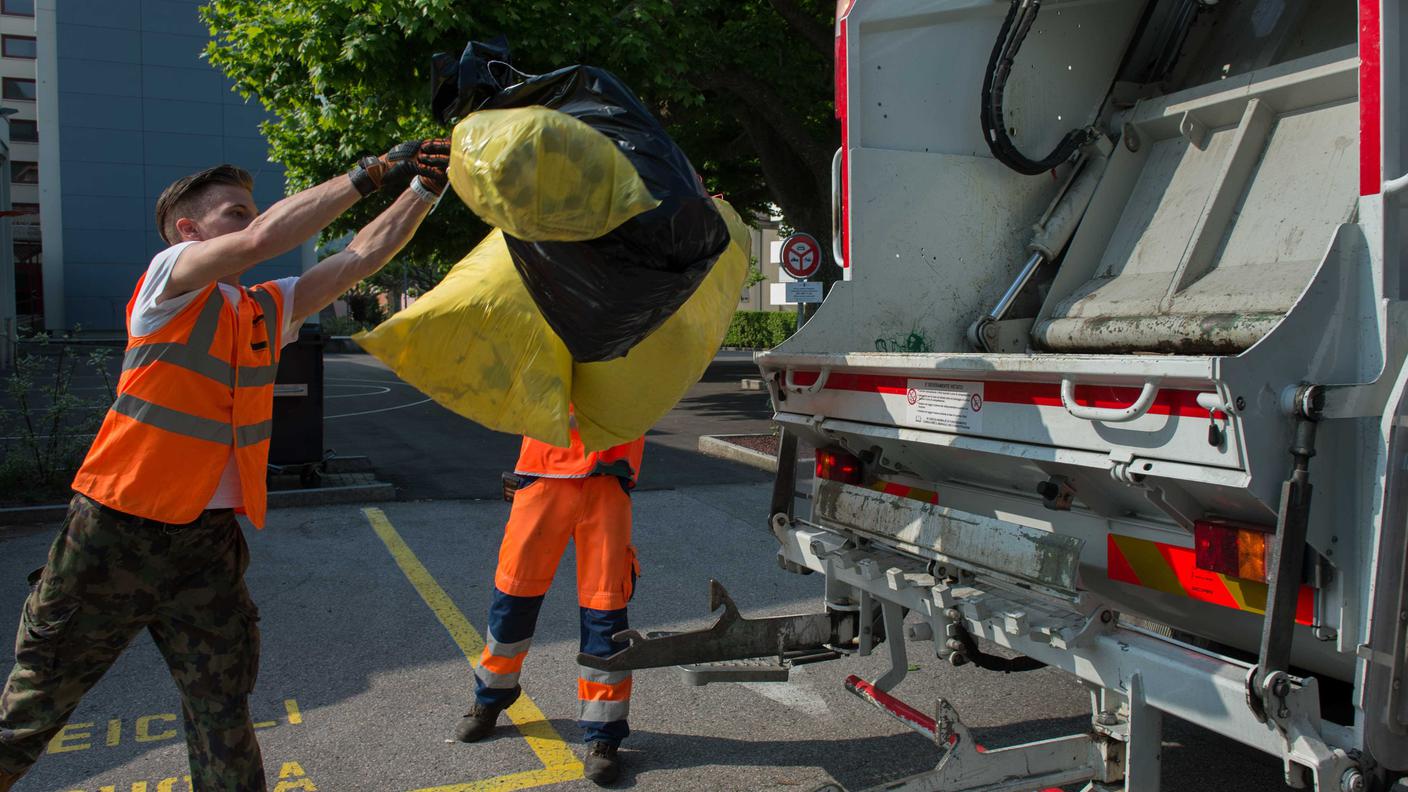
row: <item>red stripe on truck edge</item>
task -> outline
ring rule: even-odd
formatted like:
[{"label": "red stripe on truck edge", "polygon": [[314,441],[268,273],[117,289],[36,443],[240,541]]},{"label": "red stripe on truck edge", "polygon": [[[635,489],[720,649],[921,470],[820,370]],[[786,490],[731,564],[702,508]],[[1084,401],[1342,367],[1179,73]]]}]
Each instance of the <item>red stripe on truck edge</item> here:
[{"label": "red stripe on truck edge", "polygon": [[1365,196],[1378,194],[1382,188],[1381,131],[1381,111],[1382,97],[1380,31],[1380,0],[1359,0],[1359,50],[1361,61],[1359,70],[1360,142],[1360,193]]},{"label": "red stripe on truck edge", "polygon": [[[1001,403],[1055,407],[1062,406],[1059,384],[985,380],[973,380],[984,384],[983,399],[984,403]],[[832,373],[827,379],[823,390],[833,390],[900,395],[907,394],[909,378],[899,376]],[[1197,404],[1198,391],[1164,388],[1157,392],[1149,414],[1208,418],[1210,411]],[[1075,400],[1080,406],[1122,408],[1136,401],[1141,388],[1097,385],[1076,385]],[[798,371],[793,374],[795,385],[804,386],[815,383],[819,375],[814,371]],[[916,378],[921,379],[951,381],[944,378]]]}]

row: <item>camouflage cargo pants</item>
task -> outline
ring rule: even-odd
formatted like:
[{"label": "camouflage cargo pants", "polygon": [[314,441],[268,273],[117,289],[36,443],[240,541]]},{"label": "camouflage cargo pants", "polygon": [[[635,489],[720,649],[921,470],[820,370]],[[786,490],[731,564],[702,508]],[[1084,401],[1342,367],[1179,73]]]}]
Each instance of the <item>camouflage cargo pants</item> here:
[{"label": "camouflage cargo pants", "polygon": [[31,591],[22,611],[16,645],[16,663],[0,696],[0,774],[23,772],[38,759],[51,737],[63,727],[82,698],[142,629],[149,630],[180,691],[193,788],[199,792],[262,792],[266,787],[261,757],[249,714],[248,696],[254,686],[259,654],[258,614],[243,580],[249,552],[233,512],[209,511],[194,523],[178,526],[119,515],[78,494],[72,501],[64,524],[50,550],[47,565],[30,576]]}]

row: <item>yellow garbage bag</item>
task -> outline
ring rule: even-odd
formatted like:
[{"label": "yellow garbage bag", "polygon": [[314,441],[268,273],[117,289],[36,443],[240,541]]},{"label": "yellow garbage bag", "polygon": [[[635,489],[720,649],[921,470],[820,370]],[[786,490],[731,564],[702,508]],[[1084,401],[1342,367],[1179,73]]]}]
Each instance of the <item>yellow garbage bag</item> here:
[{"label": "yellow garbage bag", "polygon": [[494,231],[452,268],[444,280],[425,295],[372,330],[354,336],[354,340],[404,380],[450,410],[491,429],[530,436],[557,446],[569,446],[569,407],[572,357],[541,315],[513,265],[501,231]]},{"label": "yellow garbage bag", "polygon": [[621,358],[599,363],[577,364],[542,317],[512,263],[502,231],[494,230],[431,291],[374,329],[353,338],[403,379],[447,408],[490,429],[524,435],[561,447],[568,447],[570,405],[574,405],[580,434],[587,450],[601,450],[639,437],[670,410],[703,373],[721,344],[748,270],[749,229],[725,201],[714,202],[728,226],[731,242],[694,293],[675,314]]},{"label": "yellow garbage bag", "polygon": [[634,167],[609,138],[568,114],[538,106],[470,113],[453,129],[449,175],[451,186],[472,211],[488,224],[524,241],[581,241],[601,237],[635,215],[656,208],[660,202],[651,195]]},{"label": "yellow garbage bag", "polygon": [[599,450],[637,438],[664,416],[701,377],[719,348],[738,304],[738,298],[749,269],[750,229],[726,201],[715,198],[715,206],[728,225],[730,243],[696,291],[675,314],[621,358],[597,363],[574,363],[572,393],[580,433],[587,450]]}]

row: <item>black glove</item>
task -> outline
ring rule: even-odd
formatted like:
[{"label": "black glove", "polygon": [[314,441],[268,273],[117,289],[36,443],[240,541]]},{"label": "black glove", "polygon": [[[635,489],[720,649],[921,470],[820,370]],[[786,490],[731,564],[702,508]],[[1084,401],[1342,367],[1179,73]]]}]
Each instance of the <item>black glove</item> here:
[{"label": "black glove", "polygon": [[359,160],[357,166],[347,174],[361,196],[366,196],[380,188],[388,171],[392,168],[382,157],[366,156]]},{"label": "black glove", "polygon": [[405,190],[415,176],[419,176],[423,185],[437,194],[442,193],[448,182],[448,169],[450,162],[450,142],[448,138],[410,141],[396,145],[380,158],[390,167],[380,181],[380,190],[396,195]]}]

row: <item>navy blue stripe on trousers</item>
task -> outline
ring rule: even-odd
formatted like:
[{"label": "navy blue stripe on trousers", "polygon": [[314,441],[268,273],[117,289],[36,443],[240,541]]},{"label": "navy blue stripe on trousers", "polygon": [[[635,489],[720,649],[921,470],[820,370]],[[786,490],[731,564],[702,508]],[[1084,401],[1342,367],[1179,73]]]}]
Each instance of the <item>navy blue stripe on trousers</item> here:
[{"label": "navy blue stripe on trousers", "polygon": [[506,594],[495,587],[489,613],[488,633],[480,664],[475,671],[475,697],[480,704],[493,707],[504,707],[514,699],[524,655],[529,650],[544,596],[523,597]]},{"label": "navy blue stripe on trousers", "polygon": [[[579,727],[583,730],[585,742],[604,741],[614,745],[619,743],[629,735],[628,721],[630,681],[630,672],[618,672],[609,678],[600,676],[601,672],[581,667],[579,671],[582,682],[623,690],[624,700],[604,701],[579,701]],[[629,628],[627,609],[600,610],[581,607],[580,612],[580,651],[586,654],[599,657],[606,657],[627,647],[629,643],[613,641],[612,636]]]}]

